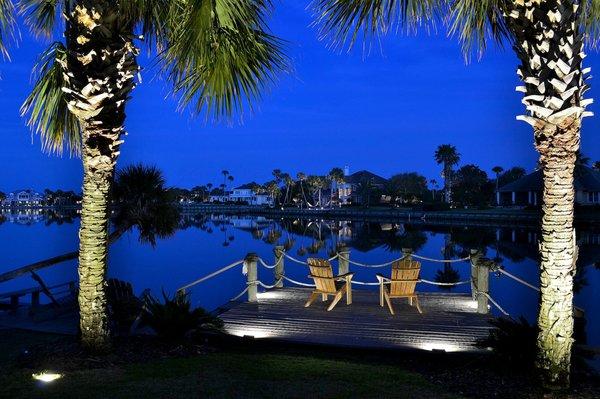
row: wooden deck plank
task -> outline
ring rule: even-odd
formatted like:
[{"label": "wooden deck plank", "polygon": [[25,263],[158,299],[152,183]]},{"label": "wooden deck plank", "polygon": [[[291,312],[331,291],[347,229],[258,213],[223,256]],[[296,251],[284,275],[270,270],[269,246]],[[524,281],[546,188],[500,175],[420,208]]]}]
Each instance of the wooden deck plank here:
[{"label": "wooden deck plank", "polygon": [[491,327],[489,323],[491,316],[476,313],[477,304],[470,295],[446,293],[423,293],[419,295],[423,314],[419,313],[404,300],[393,300],[396,316],[391,315],[387,309],[379,306],[378,292],[363,290],[353,290],[353,305],[340,304],[330,312],[325,311],[329,302],[316,301],[309,309],[303,306],[310,293],[310,289],[298,288],[272,289],[259,295],[258,303],[244,302],[230,308],[220,315],[224,322],[226,331],[233,335],[260,338],[270,338],[297,343],[306,343],[356,347],[365,347],[391,349],[395,348],[438,349],[449,351],[477,351],[476,340],[487,336]]}]

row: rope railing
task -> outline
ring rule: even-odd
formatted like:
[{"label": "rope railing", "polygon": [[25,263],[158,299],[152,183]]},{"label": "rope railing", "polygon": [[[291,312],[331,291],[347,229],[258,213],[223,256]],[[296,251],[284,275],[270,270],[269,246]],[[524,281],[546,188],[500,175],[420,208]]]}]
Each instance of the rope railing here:
[{"label": "rope railing", "polygon": [[230,298],[230,302],[234,302],[241,298],[247,292],[249,288],[248,284],[238,295],[231,299]]},{"label": "rope railing", "polygon": [[228,270],[240,265],[244,263],[244,260],[239,260],[218,270],[188,284],[182,287],[181,287],[177,290],[178,292],[187,290],[188,289],[194,286],[212,278]]},{"label": "rope railing", "polygon": [[500,306],[488,293],[484,292],[478,292],[475,294],[485,296],[498,310],[506,316],[511,317],[509,313]]},{"label": "rope railing", "polygon": [[258,284],[262,287],[266,289],[271,289],[275,287],[283,281],[283,276],[280,278],[271,285],[264,284],[262,281],[258,281]]},{"label": "rope railing", "polygon": [[411,256],[415,258],[432,262],[443,263],[456,263],[468,261],[471,259],[471,256],[458,259],[436,259],[423,256],[416,254],[411,254]]},{"label": "rope railing", "polygon": [[342,254],[338,254],[339,259],[343,260],[349,263],[357,266],[369,268],[379,268],[389,266],[393,264],[395,262],[403,260],[406,256],[406,255],[402,256],[402,257],[385,263],[377,264],[366,264],[354,261],[341,255]]},{"label": "rope railing", "polygon": [[274,269],[277,265],[277,263],[272,265],[266,263],[262,258],[258,258],[258,262],[264,267],[268,269]]},{"label": "rope railing", "polygon": [[315,284],[309,284],[300,282],[292,279],[286,276],[282,276],[283,279],[294,284],[296,284],[300,286],[309,287],[315,287]]},{"label": "rope railing", "polygon": [[516,276],[510,273],[503,269],[499,268],[498,267],[497,271],[502,274],[526,286],[538,292],[540,291],[540,288],[536,287],[535,286]]},{"label": "rope railing", "polygon": [[418,282],[432,285],[441,286],[455,286],[459,285],[470,284],[472,280],[465,280],[452,283],[446,282],[439,282],[423,279],[419,279]]},{"label": "rope railing", "polygon": [[308,265],[308,263],[304,261],[302,261],[293,257],[289,255],[285,252],[283,252],[283,255],[290,260],[299,264],[306,265]]}]

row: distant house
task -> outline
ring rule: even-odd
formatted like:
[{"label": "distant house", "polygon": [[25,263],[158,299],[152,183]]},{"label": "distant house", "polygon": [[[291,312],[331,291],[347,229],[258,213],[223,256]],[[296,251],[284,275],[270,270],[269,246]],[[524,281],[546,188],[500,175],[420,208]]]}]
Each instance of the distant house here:
[{"label": "distant house", "polygon": [[[536,171],[504,186],[500,187],[497,196],[498,204],[502,206],[525,206],[529,205],[534,206],[541,205],[543,189],[543,174],[541,170]],[[575,203],[582,205],[587,205],[600,204],[600,172],[583,165],[578,165],[575,170],[575,179],[574,184],[576,192]]]},{"label": "distant house", "polygon": [[30,189],[25,189],[8,193],[5,198],[2,202],[2,207],[29,207],[42,206],[44,203],[44,196],[41,194]]},{"label": "distant house", "polygon": [[367,184],[373,189],[384,189],[388,181],[386,179],[371,172],[364,170],[350,174],[348,165],[344,169],[344,182],[340,183],[332,182],[332,189],[338,196],[340,204],[360,204],[362,201],[362,196],[359,190],[362,184]]},{"label": "distant house", "polygon": [[244,202],[250,205],[272,205],[273,203],[272,199],[269,195],[256,193],[254,189],[259,185],[253,182],[234,188],[228,197],[229,201],[234,202]]},{"label": "distant house", "polygon": [[259,184],[253,182],[235,188],[231,191],[228,191],[224,193],[220,192],[216,192],[209,196],[209,202],[226,203],[226,202],[245,203],[251,205],[273,205],[273,200],[268,194],[259,194],[255,193],[254,188]]}]

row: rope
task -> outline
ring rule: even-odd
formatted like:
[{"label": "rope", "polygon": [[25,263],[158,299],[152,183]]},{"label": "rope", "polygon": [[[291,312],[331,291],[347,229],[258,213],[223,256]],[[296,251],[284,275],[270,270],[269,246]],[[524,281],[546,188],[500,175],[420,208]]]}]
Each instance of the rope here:
[{"label": "rope", "polygon": [[272,269],[276,267],[278,265],[276,264],[270,265],[264,262],[265,261],[261,258],[258,258],[259,263],[264,267],[268,269]]},{"label": "rope", "polygon": [[441,263],[455,263],[462,262],[470,260],[470,257],[468,257],[457,259],[435,259],[422,256],[414,254],[410,254],[414,257],[418,259],[434,262]]},{"label": "rope", "polygon": [[402,257],[385,263],[379,264],[366,264],[358,262],[356,262],[344,257],[340,254],[338,254],[339,259],[342,260],[346,261],[351,264],[358,266],[370,268],[377,268],[384,267],[388,266],[397,261],[404,260],[405,256]]},{"label": "rope", "polygon": [[308,265],[308,263],[297,259],[292,257],[286,253],[284,251],[283,255],[287,258],[294,262],[305,265]]},{"label": "rope", "polygon": [[280,283],[283,281],[283,277],[280,277],[273,285],[269,285],[262,283],[264,282],[258,281],[258,284],[262,287],[266,289],[271,289],[275,287]]},{"label": "rope", "polygon": [[376,286],[381,284],[378,282],[365,282],[353,280],[351,282],[352,284],[368,286]]},{"label": "rope", "polygon": [[249,287],[250,286],[246,286],[246,287],[241,293],[234,297],[235,298],[230,299],[230,303],[231,302],[237,301],[240,298],[248,291]]},{"label": "rope", "polygon": [[315,287],[315,285],[313,284],[309,284],[296,281],[288,277],[284,276],[282,276],[282,278],[294,284],[301,285],[299,286],[311,287]]},{"label": "rope", "polygon": [[539,288],[529,283],[510,273],[502,269],[500,269],[499,267],[497,271],[518,282],[534,290],[539,292],[540,290]]},{"label": "rope", "polygon": [[489,301],[494,305],[495,305],[498,310],[506,316],[510,317],[510,314],[501,307],[488,293],[482,292],[477,292],[477,295],[483,295],[488,298]]},{"label": "rope", "polygon": [[207,280],[219,274],[239,265],[245,262],[243,261],[245,260],[239,260],[212,273],[195,281],[184,286],[178,289],[177,291],[182,291],[187,289],[198,284]]},{"label": "rope", "polygon": [[329,263],[330,262],[338,258],[339,256],[339,254],[336,254],[336,255],[328,259]]},{"label": "rope", "polygon": [[451,283],[437,282],[424,279],[419,279],[418,282],[428,284],[440,286],[453,286],[465,284],[470,284],[471,282],[470,280],[466,280],[457,282],[455,283]]}]

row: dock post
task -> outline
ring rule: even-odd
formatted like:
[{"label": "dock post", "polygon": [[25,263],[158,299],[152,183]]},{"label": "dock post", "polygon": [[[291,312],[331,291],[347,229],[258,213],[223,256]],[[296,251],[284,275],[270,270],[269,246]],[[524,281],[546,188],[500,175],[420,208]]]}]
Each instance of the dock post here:
[{"label": "dock post", "polygon": [[413,252],[413,249],[411,248],[402,248],[402,252],[405,260],[413,260],[412,256]]},{"label": "dock post", "polygon": [[247,272],[247,278],[248,292],[247,290],[248,298],[248,302],[257,302],[257,292],[258,284],[257,267],[258,255],[254,253],[250,253],[246,255],[244,262]]},{"label": "dock post", "polygon": [[477,312],[481,314],[489,314],[489,300],[487,295],[489,294],[489,266],[486,262],[482,261],[482,253],[477,250],[471,250],[471,261],[472,267],[471,271],[472,281],[472,293],[477,302]]},{"label": "dock post", "polygon": [[347,246],[343,245],[338,248],[338,275],[342,275],[348,273],[349,273],[349,268],[350,250]]},{"label": "dock post", "polygon": [[274,275],[276,283],[275,288],[283,288],[284,285],[282,277],[285,273],[285,263],[284,250],[285,252],[284,246],[279,245],[275,247],[274,251],[275,257],[275,262]]}]

